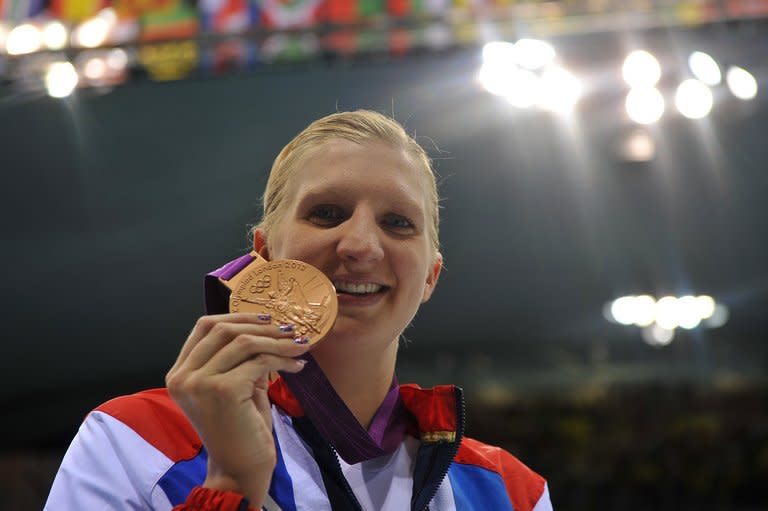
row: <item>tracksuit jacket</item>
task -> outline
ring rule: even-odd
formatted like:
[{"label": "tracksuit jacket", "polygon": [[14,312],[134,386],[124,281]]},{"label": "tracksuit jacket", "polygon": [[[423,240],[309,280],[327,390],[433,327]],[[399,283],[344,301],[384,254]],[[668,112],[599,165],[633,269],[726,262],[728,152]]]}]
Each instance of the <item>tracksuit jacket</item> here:
[{"label": "tracksuit jacket", "polygon": [[[181,410],[172,400],[165,389],[154,389],[114,399],[100,406],[88,415],[66,454],[53,484],[45,511],[151,510],[156,511],[246,511],[251,509],[246,499],[236,493],[200,488],[206,476],[207,456],[203,443]],[[506,451],[463,436],[464,424],[464,404],[461,390],[453,385],[423,389],[415,385],[400,385],[399,390],[403,404],[413,418],[408,434],[418,446],[413,466],[411,494],[402,493],[395,502],[389,501],[386,508],[407,511],[544,511],[552,509],[545,480]],[[363,509],[343,474],[337,453],[319,434],[284,381],[278,378],[269,388],[273,417],[273,431],[279,457],[263,509],[270,511],[355,511]]]},{"label": "tracksuit jacket", "polygon": [[[392,455],[362,462],[346,473],[335,450],[317,430],[282,377],[271,384],[268,392],[272,404],[273,432],[278,457],[264,509],[268,511],[430,511],[547,511],[552,509],[545,480],[506,451],[464,437],[464,403],[461,390],[453,385],[422,389],[414,385],[399,385],[400,398],[412,420],[405,439]],[[207,456],[203,443],[186,417],[163,388],[112,399],[89,414],[66,453],[44,511],[104,511],[108,510],[165,511],[246,511],[250,509],[247,500],[236,493],[200,488],[206,477]],[[228,312],[229,291],[218,280],[232,278],[254,259],[248,253],[207,274],[205,281],[206,310],[208,314]],[[363,506],[358,500],[356,490],[376,486]],[[374,504],[373,494],[386,495],[384,503]]]}]

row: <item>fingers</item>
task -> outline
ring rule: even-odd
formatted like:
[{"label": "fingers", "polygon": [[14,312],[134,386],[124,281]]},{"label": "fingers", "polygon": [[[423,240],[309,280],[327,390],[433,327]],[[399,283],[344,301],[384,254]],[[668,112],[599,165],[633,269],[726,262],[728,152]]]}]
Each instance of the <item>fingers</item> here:
[{"label": "fingers", "polygon": [[[269,372],[282,371],[294,373],[301,371],[305,365],[305,361],[268,353],[260,353],[224,372],[210,373],[205,368],[195,371],[178,371],[168,379],[167,384],[172,397],[179,403],[187,403],[204,416],[210,415],[202,409],[223,410],[233,411],[230,405],[252,400],[255,386],[261,387],[266,392]],[[307,349],[302,346],[296,346],[301,349]]]},{"label": "fingers", "polygon": [[[295,343],[293,328],[280,327],[270,324],[270,318],[263,315],[247,313],[235,313],[213,316],[204,316],[198,320],[175,363],[166,376],[166,384],[172,378],[177,381],[184,380],[196,373],[196,377],[211,376],[226,373],[237,366],[261,354],[270,354],[290,360],[309,350],[309,344]],[[282,365],[273,371],[284,370]]]},{"label": "fingers", "polygon": [[[244,363],[248,360],[258,356],[275,355],[282,358],[291,359],[300,355],[309,349],[308,344],[299,344],[294,341],[293,337],[276,339],[262,336],[241,333],[216,352],[200,369],[213,374],[226,372]],[[197,355],[197,350],[193,350],[189,358],[190,364]],[[203,343],[197,345],[202,349]]]},{"label": "fingers", "polygon": [[[254,346],[262,348],[268,352],[274,352],[284,345],[293,345],[293,333],[281,331],[278,327],[271,325],[231,324],[226,323],[220,323],[213,328],[208,335],[197,344],[191,351],[184,366],[193,370],[202,367],[207,363],[224,348],[237,349],[241,352],[251,350]],[[251,355],[260,351],[251,351]],[[235,341],[235,348],[230,347]]]},{"label": "fingers", "polygon": [[296,373],[302,370],[306,364],[306,360],[288,358],[270,354],[261,354],[240,364],[218,378],[225,378],[235,381],[245,381],[254,382],[273,371]]},{"label": "fingers", "polygon": [[261,354],[235,367],[226,373],[221,373],[207,377],[193,377],[186,383],[195,390],[195,394],[206,399],[210,399],[216,409],[227,408],[234,402],[248,401],[252,400],[254,385],[260,384],[266,387],[266,375],[271,371],[283,371],[295,373],[301,371],[305,365],[305,361],[291,359],[269,354]]},{"label": "fingers", "polygon": [[182,349],[177,359],[176,364],[180,364],[184,362],[196,345],[210,333],[213,328],[222,323],[241,324],[268,325],[270,322],[270,318],[261,314],[251,313],[231,313],[227,314],[203,316],[198,319]]},{"label": "fingers", "polygon": [[[262,335],[272,337],[290,337],[292,333],[283,331],[270,324],[269,316],[247,313],[230,314],[200,317],[184,345],[171,371],[173,371],[183,364],[195,368],[199,367],[223,346],[240,334]],[[189,361],[189,356],[195,354],[193,360]]]}]

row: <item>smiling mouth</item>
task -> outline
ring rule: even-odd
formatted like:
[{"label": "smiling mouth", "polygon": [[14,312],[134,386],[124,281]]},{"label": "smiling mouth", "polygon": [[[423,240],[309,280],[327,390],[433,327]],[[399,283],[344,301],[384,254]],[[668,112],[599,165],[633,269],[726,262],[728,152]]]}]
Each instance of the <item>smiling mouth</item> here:
[{"label": "smiling mouth", "polygon": [[335,281],[333,283],[338,293],[361,296],[371,295],[381,293],[389,289],[388,287],[380,284],[372,283],[354,283]]}]

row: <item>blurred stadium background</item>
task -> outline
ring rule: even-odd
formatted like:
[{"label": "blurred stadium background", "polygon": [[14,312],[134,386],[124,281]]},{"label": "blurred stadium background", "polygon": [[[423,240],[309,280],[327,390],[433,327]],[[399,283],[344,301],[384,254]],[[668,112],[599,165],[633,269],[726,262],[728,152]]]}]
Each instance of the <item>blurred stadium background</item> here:
[{"label": "blurred stadium background", "polygon": [[0,483],[0,510],[40,509],[62,455],[85,413],[109,397],[159,385],[202,306],[202,274],[247,250],[246,227],[258,218],[260,195],[272,160],[284,143],[313,119],[336,110],[370,108],[395,116],[430,151],[440,174],[443,203],[441,239],[447,266],[437,292],[406,332],[400,355],[399,379],[426,385],[450,382],[463,386],[469,395],[468,434],[506,447],[548,478],[556,510],[768,510],[768,312],[768,1],[558,1],[542,2],[433,0],[157,1],[0,0],[0,219],[3,272]]}]

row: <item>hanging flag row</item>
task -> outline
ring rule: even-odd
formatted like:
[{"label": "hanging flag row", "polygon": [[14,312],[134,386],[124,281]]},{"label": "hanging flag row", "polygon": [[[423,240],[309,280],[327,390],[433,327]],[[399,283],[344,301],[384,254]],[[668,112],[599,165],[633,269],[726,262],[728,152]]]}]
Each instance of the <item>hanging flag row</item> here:
[{"label": "hanging flag row", "polygon": [[[379,26],[411,20],[419,21],[439,19],[451,22],[458,20],[506,19],[521,22],[533,20],[560,21],[566,24],[580,23],[588,26],[595,19],[620,16],[613,21],[626,20],[631,26],[633,18],[653,16],[667,23],[704,23],[738,17],[768,17],[768,0],[657,0],[653,2],[628,2],[621,0],[564,0],[560,1],[474,0],[0,0],[0,52],[14,53],[13,31],[21,25],[31,35],[27,25],[42,30],[44,24],[58,20],[67,32],[67,46],[88,47],[99,41],[99,45],[117,45],[126,43],[189,38],[207,34],[239,34],[251,31],[275,31],[356,25]],[[77,30],[85,31],[85,37],[77,38]],[[34,48],[35,44],[28,43],[24,48]],[[47,49],[42,40],[39,49]]]},{"label": "hanging flag row", "polygon": [[14,60],[5,73],[17,91],[34,92],[46,92],[57,97],[66,97],[76,88],[110,88],[132,79],[148,79],[156,81],[166,81],[220,75],[235,71],[254,71],[278,64],[294,64],[321,59],[345,58],[354,55],[370,54],[400,56],[416,49],[422,49],[434,52],[463,46],[478,40],[477,24],[449,25],[438,21],[414,27],[385,30],[377,29],[342,28],[321,35],[311,31],[297,32],[282,32],[248,37],[237,35],[206,39],[198,38],[151,42],[113,47],[83,49],[69,55],[64,52],[42,52]]}]

